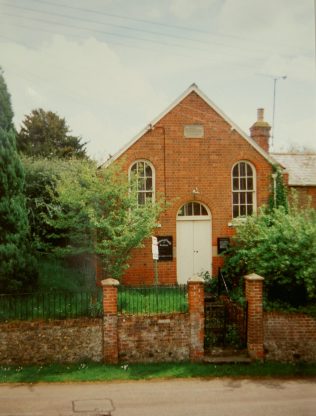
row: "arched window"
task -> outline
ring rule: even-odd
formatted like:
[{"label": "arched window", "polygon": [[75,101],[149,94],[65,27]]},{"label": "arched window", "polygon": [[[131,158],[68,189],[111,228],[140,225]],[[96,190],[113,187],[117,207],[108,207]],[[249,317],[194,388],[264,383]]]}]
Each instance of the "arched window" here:
[{"label": "arched window", "polygon": [[256,210],[255,183],[255,168],[249,163],[245,161],[240,161],[233,167],[232,174],[232,204],[233,218],[242,217],[252,214]]},{"label": "arched window", "polygon": [[154,201],[155,195],[155,186],[154,169],[150,162],[144,160],[140,160],[135,162],[131,165],[129,174],[130,180],[135,179],[136,183],[137,196],[138,204],[143,205],[150,201]]},{"label": "arched window", "polygon": [[198,202],[193,201],[195,202],[191,202],[187,203],[180,208],[178,212],[178,217],[184,217],[203,216],[209,216],[209,215],[205,206]]}]

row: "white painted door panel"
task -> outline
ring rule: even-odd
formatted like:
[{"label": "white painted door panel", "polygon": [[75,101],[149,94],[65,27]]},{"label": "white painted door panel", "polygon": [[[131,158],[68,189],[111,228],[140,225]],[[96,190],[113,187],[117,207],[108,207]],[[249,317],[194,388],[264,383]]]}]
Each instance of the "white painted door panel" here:
[{"label": "white painted door panel", "polygon": [[211,220],[198,220],[177,220],[177,279],[179,284],[187,283],[188,279],[194,275],[204,271],[211,271]]}]

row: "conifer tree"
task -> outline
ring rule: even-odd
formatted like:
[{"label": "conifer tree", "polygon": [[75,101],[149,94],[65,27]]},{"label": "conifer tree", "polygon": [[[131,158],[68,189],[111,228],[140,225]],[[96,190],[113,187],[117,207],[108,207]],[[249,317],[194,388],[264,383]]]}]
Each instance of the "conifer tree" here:
[{"label": "conifer tree", "polygon": [[5,130],[7,131],[11,129],[13,129],[13,111],[12,111],[10,95],[7,89],[7,87],[3,76],[3,72],[0,66],[0,127]]},{"label": "conifer tree", "polygon": [[0,128],[0,292],[9,292],[22,289],[29,289],[34,283],[36,273],[34,273],[34,261],[30,253],[28,242],[28,220],[24,193],[23,195],[24,181],[24,170],[16,150],[15,143],[15,137],[13,131],[8,132]]},{"label": "conifer tree", "polygon": [[28,241],[28,219],[24,193],[24,170],[16,149],[15,138],[15,134],[13,128],[13,113],[10,98],[2,73],[0,71],[0,292],[5,292],[22,289],[26,289],[34,284],[36,274],[34,266],[34,260],[31,253]]},{"label": "conifer tree", "polygon": [[83,159],[87,158],[85,147],[86,143],[81,142],[81,138],[70,135],[70,130],[64,118],[59,117],[57,114],[51,111],[45,111],[40,108],[32,111],[30,115],[26,115],[22,123],[21,131],[17,135],[17,149],[26,156],[38,157],[68,159],[73,158]]}]

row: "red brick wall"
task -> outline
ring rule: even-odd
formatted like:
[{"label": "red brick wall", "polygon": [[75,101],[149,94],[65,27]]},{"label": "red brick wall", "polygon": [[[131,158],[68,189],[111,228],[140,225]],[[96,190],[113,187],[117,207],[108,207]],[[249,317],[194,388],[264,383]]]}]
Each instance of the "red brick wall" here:
[{"label": "red brick wall", "polygon": [[189,359],[190,345],[190,337],[189,314],[174,314],[149,316],[135,315],[118,315],[118,353],[120,362],[156,362],[181,361]]},{"label": "red brick wall", "polygon": [[[227,225],[232,221],[231,187],[231,171],[234,164],[241,160],[249,161],[256,167],[257,181],[257,194],[256,198],[258,206],[268,202],[270,188],[271,166],[261,155],[224,120],[193,91],[182,101],[159,121],[155,129],[146,133],[125,152],[118,160],[122,162],[127,174],[130,165],[136,160],[143,159],[149,160],[154,165],[156,176],[156,193],[162,195],[166,192],[166,198],[172,205],[160,219],[161,227],[155,231],[155,235],[172,235],[174,244],[174,260],[169,262],[159,262],[159,275],[161,283],[176,283],[176,218],[179,208],[184,204],[193,200],[192,190],[197,187],[199,191],[196,200],[205,204],[210,210],[212,217],[213,274],[216,275],[218,267],[221,263],[221,259],[217,255],[217,237],[223,236],[227,237],[233,235],[233,229]],[[151,242],[147,242],[145,248],[133,250],[130,266],[123,279],[124,283],[133,284],[151,284],[154,279],[153,264],[151,250]],[[190,139],[184,138],[183,129],[186,124],[203,124],[205,132],[204,139]]]},{"label": "red brick wall", "polygon": [[200,361],[204,354],[204,285],[202,277],[189,281],[188,292],[188,301],[189,313],[179,313],[148,315],[133,315],[113,313],[112,303],[117,303],[117,289],[118,281],[107,279],[102,281],[103,291],[103,308],[104,312],[103,329],[103,343],[104,362],[109,363],[128,362],[153,362],[178,361],[190,359],[194,361]]},{"label": "red brick wall", "polygon": [[248,303],[247,310],[247,348],[250,357],[256,359],[264,359],[264,350],[263,346],[264,342],[263,321],[263,277],[255,274],[251,274],[246,276],[245,277],[245,296]]},{"label": "red brick wall", "polygon": [[288,361],[302,360],[309,362],[316,362],[316,319],[303,314],[269,312],[264,313],[264,336],[265,358],[269,360]]},{"label": "red brick wall", "polygon": [[309,205],[315,209],[316,209],[316,186],[306,186],[302,187],[296,186],[291,186],[290,188],[295,190],[297,193],[298,197],[298,201],[300,205],[300,206],[304,207],[309,206]]}]

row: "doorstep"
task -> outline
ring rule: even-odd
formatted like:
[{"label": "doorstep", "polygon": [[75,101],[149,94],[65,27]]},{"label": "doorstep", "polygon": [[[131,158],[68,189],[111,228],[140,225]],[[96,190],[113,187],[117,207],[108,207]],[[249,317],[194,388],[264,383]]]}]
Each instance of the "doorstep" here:
[{"label": "doorstep", "polygon": [[227,348],[215,348],[205,352],[204,359],[203,357],[203,362],[208,363],[224,364],[243,363],[251,363],[251,360],[248,354],[247,350],[238,350]]}]

